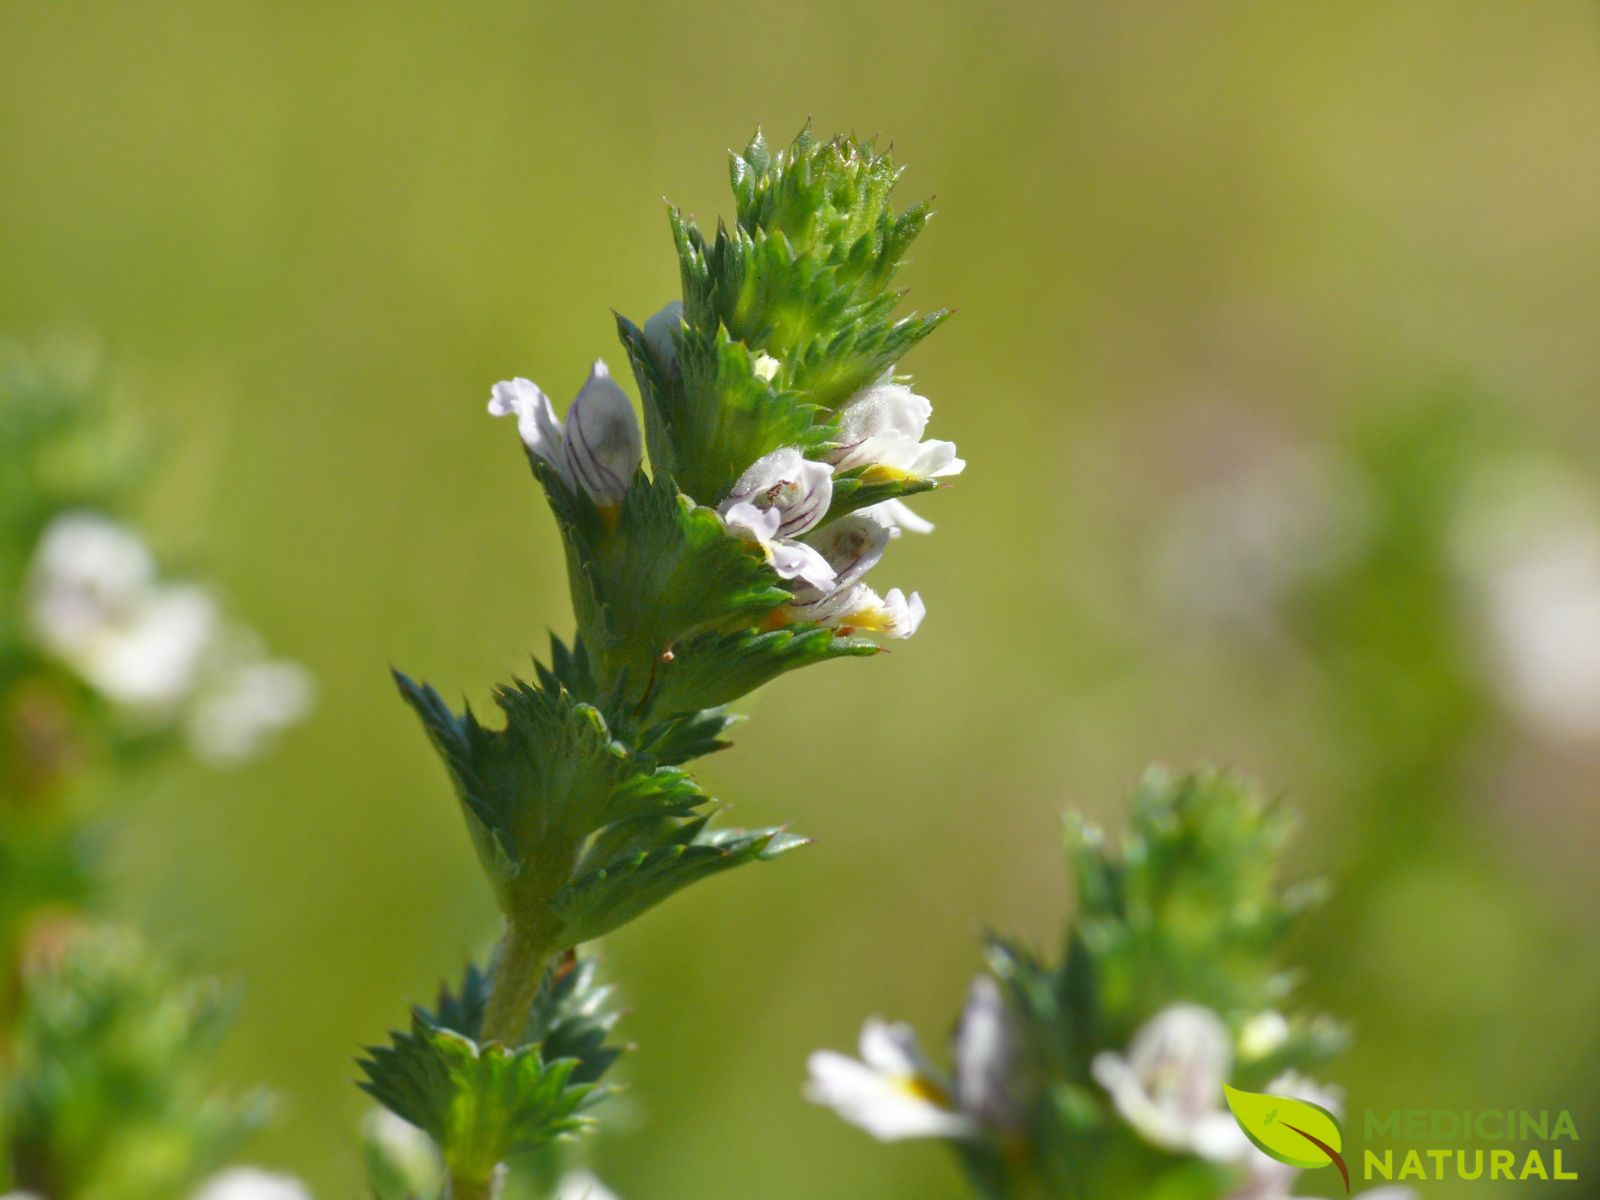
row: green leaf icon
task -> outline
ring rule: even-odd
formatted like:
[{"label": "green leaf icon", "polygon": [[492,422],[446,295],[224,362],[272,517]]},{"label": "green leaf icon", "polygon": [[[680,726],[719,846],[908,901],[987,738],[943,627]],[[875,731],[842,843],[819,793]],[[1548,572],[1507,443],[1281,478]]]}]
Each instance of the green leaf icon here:
[{"label": "green leaf icon", "polygon": [[1312,1169],[1334,1164],[1341,1166],[1342,1134],[1338,1121],[1327,1110],[1308,1102],[1288,1097],[1248,1092],[1224,1085],[1227,1103],[1240,1127],[1256,1147],[1272,1158],[1300,1169]]}]

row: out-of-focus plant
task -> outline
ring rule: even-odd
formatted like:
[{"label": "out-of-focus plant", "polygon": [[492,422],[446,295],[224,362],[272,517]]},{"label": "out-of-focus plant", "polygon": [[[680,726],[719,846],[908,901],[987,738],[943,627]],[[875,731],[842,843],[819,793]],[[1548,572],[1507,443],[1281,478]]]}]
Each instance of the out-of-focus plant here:
[{"label": "out-of-focus plant", "polygon": [[[1518,407],[1480,387],[1453,380],[1389,396],[1386,403],[1320,440],[1263,439],[1255,429],[1234,440],[1258,448],[1221,477],[1175,498],[1158,543],[1170,610],[1196,614],[1195,596],[1232,601],[1229,618],[1193,630],[1228,646],[1233,671],[1257,671],[1250,684],[1285,709],[1303,709],[1314,732],[1319,800],[1340,817],[1331,837],[1348,848],[1340,895],[1323,921],[1367,947],[1347,972],[1318,979],[1318,991],[1330,1004],[1358,1003],[1375,987],[1452,997],[1452,1005],[1391,1005],[1360,1046],[1367,1074],[1422,1073],[1444,1095],[1486,1086],[1480,1065],[1453,1052],[1475,1026],[1472,1005],[1507,1005],[1559,1055],[1529,1047],[1504,1068],[1496,1086],[1539,1094],[1585,1094],[1595,1076],[1597,1056],[1587,1041],[1595,974],[1581,969],[1560,988],[1526,988],[1513,999],[1493,982],[1538,977],[1546,961],[1593,962],[1594,908],[1573,888],[1585,867],[1562,852],[1582,843],[1573,820],[1587,806],[1585,761],[1600,744],[1600,492],[1582,440],[1558,444]],[[1525,928],[1501,933],[1499,949],[1481,929],[1485,914],[1514,914]]]},{"label": "out-of-focus plant", "polygon": [[266,659],[255,634],[227,617],[210,589],[165,579],[151,551],[121,515],[146,460],[118,439],[97,387],[9,350],[0,360],[0,665],[0,1184],[46,1200],[166,1200],[204,1182],[201,1197],[267,1200],[297,1186],[235,1170],[209,1178],[265,1112],[260,1095],[231,1099],[210,1084],[213,1051],[228,1022],[228,1007],[215,983],[183,981],[135,936],[97,919],[104,820],[136,774],[186,754],[212,765],[239,765],[305,712],[310,700],[310,676],[296,664]]},{"label": "out-of-focus plant", "polygon": [[931,407],[894,368],[947,315],[896,316],[901,294],[889,287],[906,250],[928,218],[924,204],[895,214],[889,201],[899,173],[889,156],[851,138],[817,142],[806,132],[775,154],[759,135],[731,163],[737,215],[711,237],[672,211],[684,294],[640,326],[619,317],[618,330],[643,401],[643,437],[630,400],[599,361],[561,421],[543,390],[521,377],[494,386],[489,411],[515,417],[527,457],[562,534],[578,631],[569,645],[556,640],[533,680],[499,688],[497,726],[451,710],[432,689],[400,675],[399,685],[449,769],[476,849],[505,919],[495,963],[368,1057],[366,1090],[438,1143],[456,1200],[493,1195],[506,1163],[580,1128],[614,1053],[579,947],[627,923],[681,888],[745,863],[770,859],[803,843],[782,829],[713,829],[713,806],[683,764],[725,746],[729,704],[788,670],[878,651],[878,639],[909,637],[924,617],[921,599],[895,589],[881,595],[862,580],[900,533],[931,528],[902,502],[963,468],[952,443],[924,440]]},{"label": "out-of-focus plant", "polygon": [[[1159,768],[1150,772],[1133,798],[1128,832],[1116,841],[1082,820],[1068,822],[1067,851],[1076,879],[1076,907],[1062,959],[1052,963],[1001,937],[989,939],[986,971],[976,978],[952,1039],[952,1070],[942,1072],[924,1056],[910,1027],[871,1019],[862,1030],[860,1061],[826,1050],[811,1056],[808,1094],[884,1141],[933,1136],[951,1142],[975,1194],[991,1199],[1157,1197],[1163,1200],[1288,1200],[1298,1171],[1256,1149],[1230,1114],[1225,1086],[1306,1101],[1323,1110],[1337,1109],[1338,1097],[1300,1074],[1339,1051],[1345,1035],[1335,1022],[1292,1009],[1293,978],[1280,961],[1281,943],[1324,890],[1317,884],[1280,885],[1276,869],[1291,822],[1288,813],[1231,776],[1209,771],[1174,778]],[[1394,1200],[1411,1193],[1385,1188],[1366,1198]]]}]

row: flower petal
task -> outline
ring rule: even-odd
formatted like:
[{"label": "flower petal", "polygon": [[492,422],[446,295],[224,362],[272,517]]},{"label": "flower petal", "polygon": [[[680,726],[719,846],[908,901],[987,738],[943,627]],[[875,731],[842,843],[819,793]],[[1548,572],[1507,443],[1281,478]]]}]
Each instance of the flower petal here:
[{"label": "flower petal", "polygon": [[[937,1085],[915,1073],[880,1070],[840,1054],[824,1051],[811,1055],[806,1096],[814,1102],[834,1108],[841,1116],[884,1142],[921,1137],[965,1137],[975,1132],[972,1123],[940,1100]],[[878,1029],[887,1029],[878,1021]]]},{"label": "flower petal", "polygon": [[901,1022],[890,1023],[874,1017],[864,1023],[860,1037],[860,1051],[863,1061],[877,1071],[894,1075],[918,1076],[931,1075],[932,1069],[922,1052],[916,1033],[908,1024]]},{"label": "flower petal", "polygon": [[783,579],[800,579],[804,585],[814,589],[829,589],[834,581],[834,572],[827,560],[814,548],[805,544],[785,539],[774,539],[767,547],[773,568]]},{"label": "flower petal", "polygon": [[44,530],[28,572],[28,621],[31,633],[45,649],[69,662],[80,662],[111,630],[132,620],[155,594],[156,564],[147,547],[133,531],[105,516],[90,512],[67,512],[55,518]]},{"label": "flower petal", "polygon": [[165,587],[151,597],[125,625],[110,631],[70,662],[95,689],[120,704],[169,711],[187,698],[195,687],[206,655],[220,631],[220,615],[215,600],[202,588],[191,584]]},{"label": "flower petal", "polygon": [[748,502],[759,508],[776,510],[780,515],[778,535],[787,538],[795,537],[820,524],[832,502],[832,467],[828,464],[807,460],[796,447],[784,447],[761,457],[742,474],[718,508],[725,517],[732,506]]},{"label": "flower petal", "polygon": [[994,978],[980,974],[973,982],[957,1030],[954,1049],[956,1092],[959,1108],[986,1127],[1008,1133],[1019,1132],[1027,1122],[1026,1105],[1020,1094],[1023,1051],[1016,1018]]},{"label": "flower petal", "polygon": [[965,461],[957,456],[957,448],[954,442],[935,440],[920,443],[916,456],[909,468],[909,473],[920,478],[932,478],[953,476],[961,473],[965,467]]},{"label": "flower petal", "polygon": [[887,374],[844,404],[838,412],[839,442],[852,444],[880,434],[897,433],[916,441],[922,439],[932,412],[931,402],[913,391],[909,386],[893,382]]},{"label": "flower petal", "polygon": [[746,500],[727,506],[723,516],[725,524],[731,534],[765,545],[775,538],[782,514],[772,509],[761,509]]},{"label": "flower petal", "polygon": [[1147,1140],[1166,1149],[1228,1159],[1237,1157],[1249,1143],[1227,1133],[1219,1109],[1224,1082],[1231,1067],[1231,1038],[1221,1020],[1211,1010],[1195,1005],[1174,1005],[1156,1015],[1137,1033],[1126,1057],[1107,1052],[1096,1057],[1091,1065],[1094,1077],[1107,1091],[1119,1112]]},{"label": "flower petal", "polygon": [[497,416],[516,415],[519,435],[529,453],[551,466],[570,488],[574,482],[563,451],[564,439],[562,424],[556,417],[548,396],[532,381],[520,377],[494,384],[488,406],[489,414]]},{"label": "flower petal", "polygon": [[833,568],[837,587],[848,586],[858,580],[881,559],[890,537],[890,526],[863,510],[835,520],[813,533],[806,540],[807,544],[817,549]]},{"label": "flower petal", "polygon": [[931,533],[936,526],[913,511],[907,504],[897,499],[890,499],[857,511],[869,514],[880,520],[890,528],[890,537],[897,537],[903,530],[920,534]]},{"label": "flower petal", "polygon": [[597,360],[567,415],[565,450],[569,473],[601,505],[619,506],[641,461],[642,449],[638,424],[629,398],[613,380],[604,361]]},{"label": "flower petal", "polygon": [[954,443],[943,441],[922,441],[932,410],[931,402],[886,375],[854,397],[838,411],[837,445],[828,458],[840,470],[871,466],[886,467],[921,479],[961,473],[966,463],[957,457]]}]

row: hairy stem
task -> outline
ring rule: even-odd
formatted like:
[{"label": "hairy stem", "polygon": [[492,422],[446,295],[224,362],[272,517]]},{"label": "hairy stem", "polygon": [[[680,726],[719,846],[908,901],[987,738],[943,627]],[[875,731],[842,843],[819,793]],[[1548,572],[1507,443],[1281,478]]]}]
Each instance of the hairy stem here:
[{"label": "hairy stem", "polygon": [[521,1045],[531,1008],[539,990],[547,964],[555,948],[545,932],[509,922],[499,949],[492,987],[480,1031],[479,1042],[497,1041],[509,1047]]}]

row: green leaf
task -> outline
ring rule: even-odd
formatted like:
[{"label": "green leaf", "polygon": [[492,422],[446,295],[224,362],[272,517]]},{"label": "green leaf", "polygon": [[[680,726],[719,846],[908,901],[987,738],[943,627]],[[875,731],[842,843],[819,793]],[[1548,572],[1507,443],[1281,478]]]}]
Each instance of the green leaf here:
[{"label": "green leaf", "polygon": [[719,706],[684,713],[656,722],[639,735],[637,743],[640,753],[645,754],[664,764],[676,764],[728,748],[731,744],[720,736],[742,718]]},{"label": "green leaf", "polygon": [[570,1081],[576,1084],[596,1084],[624,1052],[624,1047],[608,1044],[606,1040],[622,1014],[608,1008],[613,989],[597,982],[598,968],[596,958],[567,955],[551,965],[531,1011],[525,1039],[539,1043],[546,1060],[565,1059],[576,1062]]},{"label": "green leaf", "polygon": [[495,1041],[483,1046],[455,1031],[432,1026],[418,1013],[408,1034],[394,1034],[390,1046],[372,1047],[360,1065],[367,1077],[359,1085],[387,1108],[435,1138],[452,1176],[486,1182],[502,1160],[583,1128],[587,1122],[579,1115],[595,1091],[590,1085],[570,1082],[577,1063],[574,1059],[546,1060],[537,1044],[512,1050]]},{"label": "green leaf", "polygon": [[1224,1084],[1227,1103],[1241,1129],[1262,1152],[1279,1161],[1301,1169],[1312,1169],[1336,1163],[1342,1148],[1342,1130],[1334,1115],[1320,1106],[1296,1098],[1243,1091]]},{"label": "green leaf", "polygon": [[703,821],[694,821],[670,833],[651,849],[638,851],[582,873],[555,898],[552,906],[560,923],[562,944],[576,944],[596,938],[630,921],[674,893],[702,879],[749,862],[768,860],[807,842],[780,829],[707,831]]},{"label": "green leaf", "polygon": [[719,502],[738,478],[757,458],[786,445],[814,451],[828,442],[831,430],[828,414],[816,406],[804,392],[784,386],[782,377],[769,382],[756,375],[751,347],[732,339],[726,330],[714,326],[708,330],[688,329],[683,333],[679,351],[679,386],[683,397],[681,415],[666,423],[674,436],[675,476],[685,491],[708,505]]},{"label": "green leaf", "polygon": [[[599,573],[606,631],[602,639],[584,635],[585,643],[606,662],[609,675],[626,668],[646,677],[654,658],[677,641],[702,630],[737,621],[751,622],[790,598],[758,548],[730,534],[716,510],[696,504],[665,477],[649,484],[637,483],[624,499],[606,561]],[[644,677],[633,679],[636,690],[644,688]]]},{"label": "green leaf", "polygon": [[833,481],[833,499],[823,524],[859,509],[893,499],[901,499],[935,489],[941,485],[936,480],[902,475],[889,475],[882,467],[869,466],[835,474]]},{"label": "green leaf", "polygon": [[[608,1007],[613,989],[598,982],[598,964],[594,957],[570,953],[558,956],[547,969],[516,1047],[538,1045],[545,1060],[574,1059],[572,1083],[596,1083],[623,1052],[621,1047],[606,1045],[606,1039],[621,1015]],[[492,985],[492,976],[469,963],[457,990],[442,986],[433,1011],[418,1009],[415,1015],[431,1028],[448,1030],[478,1041]]]},{"label": "green leaf", "polygon": [[563,691],[546,691],[521,683],[498,689],[495,698],[507,721],[502,729],[484,728],[469,710],[457,716],[432,688],[395,673],[402,694],[418,714],[451,774],[475,846],[508,915],[526,915],[524,910],[539,906],[564,883],[586,837],[609,824],[638,817],[687,814],[706,799],[680,769],[637,758],[611,736],[600,711]]},{"label": "green leaf", "polygon": [[846,637],[835,630],[810,624],[800,624],[763,632],[753,631],[735,634],[709,633],[676,647],[671,662],[660,666],[658,687],[651,698],[649,712],[662,716],[719,706],[730,702],[786,672],[807,665],[836,658],[869,656],[880,651],[869,639]]}]

